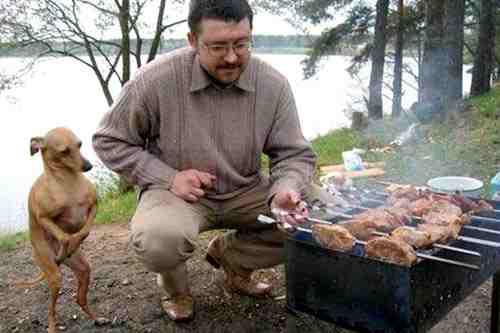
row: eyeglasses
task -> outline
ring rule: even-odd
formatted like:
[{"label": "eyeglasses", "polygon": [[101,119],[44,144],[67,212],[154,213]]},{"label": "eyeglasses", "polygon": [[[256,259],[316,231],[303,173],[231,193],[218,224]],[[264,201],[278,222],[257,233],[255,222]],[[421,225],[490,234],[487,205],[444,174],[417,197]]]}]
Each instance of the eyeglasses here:
[{"label": "eyeglasses", "polygon": [[226,57],[231,47],[236,55],[241,56],[247,55],[251,50],[252,45],[251,41],[245,41],[241,42],[226,44],[213,44],[207,45],[200,41],[200,44],[207,49],[209,54],[214,57],[221,58]]}]

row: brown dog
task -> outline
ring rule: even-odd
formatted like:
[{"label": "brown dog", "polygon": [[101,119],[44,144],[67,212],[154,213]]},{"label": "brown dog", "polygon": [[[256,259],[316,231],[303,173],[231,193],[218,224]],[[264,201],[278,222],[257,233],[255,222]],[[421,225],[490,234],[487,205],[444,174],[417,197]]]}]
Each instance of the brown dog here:
[{"label": "brown dog", "polygon": [[92,320],[96,320],[96,316],[89,309],[87,303],[87,295],[90,278],[90,267],[79,247],[83,240],[87,237],[96,214],[96,193],[95,186],[82,174],[92,168],[90,162],[83,157],[80,152],[81,142],[71,130],[64,128],[57,128],[48,132],[45,137],[36,137],[31,139],[31,156],[41,150],[44,168],[44,172],[35,182],[30,191],[28,204],[29,208],[30,235],[34,260],[41,270],[41,274],[35,281],[16,284],[23,287],[30,287],[43,280],[47,279],[51,295],[48,317],[48,332],[54,333],[56,329],[55,308],[62,282],[62,277],[59,265],[64,263],[73,271],[78,281],[77,302],[82,309]]}]

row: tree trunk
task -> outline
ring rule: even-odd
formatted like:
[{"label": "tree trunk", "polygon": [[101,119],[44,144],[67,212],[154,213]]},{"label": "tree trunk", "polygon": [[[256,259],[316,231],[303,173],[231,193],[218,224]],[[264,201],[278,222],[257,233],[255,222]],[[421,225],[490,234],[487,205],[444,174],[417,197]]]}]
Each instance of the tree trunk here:
[{"label": "tree trunk", "polygon": [[163,26],[163,21],[164,13],[166,5],[166,0],[161,0],[159,5],[159,9],[157,19],[156,27],[154,36],[151,45],[150,51],[149,53],[147,62],[149,62],[153,60],[158,52],[159,47],[160,45]]},{"label": "tree trunk", "polygon": [[383,116],[383,107],[382,94],[383,80],[385,56],[386,40],[386,28],[389,0],[377,0],[376,9],[377,7],[374,43],[372,51],[372,64],[369,88],[369,102],[368,109],[369,118],[374,119],[381,119]]},{"label": "tree trunk", "polygon": [[393,89],[392,112],[392,117],[397,117],[401,114],[402,100],[402,78],[403,56],[403,49],[404,45],[403,43],[404,21],[404,0],[398,0],[398,21],[396,37],[395,48],[395,61],[394,68]]},{"label": "tree trunk", "polygon": [[120,13],[119,17],[121,33],[122,41],[121,39],[122,59],[122,85],[127,82],[130,78],[130,38],[129,27],[130,11],[129,0],[123,0],[120,9]]},{"label": "tree trunk", "polygon": [[464,37],[464,26],[465,4],[465,0],[446,0],[446,20],[444,38],[444,44],[446,52],[445,64],[444,89],[444,109],[449,110],[456,109],[457,103],[463,98],[463,59]]},{"label": "tree trunk", "polygon": [[421,103],[423,99],[422,95],[423,91],[422,79],[423,77],[423,42],[422,33],[423,32],[419,31],[417,36],[418,50],[417,49],[418,54],[417,58],[418,66],[418,100],[417,98],[418,103]]},{"label": "tree trunk", "polygon": [[490,90],[490,82],[493,65],[494,53],[493,54],[495,35],[495,15],[496,9],[493,0],[481,0],[479,30],[479,35],[476,52],[475,51],[474,64],[472,74],[471,90],[470,95],[475,96],[482,94]]},{"label": "tree trunk", "polygon": [[422,70],[422,104],[421,108],[427,114],[426,118],[433,117],[442,112],[443,108],[442,101],[444,86],[444,65],[445,52],[443,49],[442,41],[444,26],[444,11],[445,5],[444,1],[426,0],[426,22],[424,46]]}]

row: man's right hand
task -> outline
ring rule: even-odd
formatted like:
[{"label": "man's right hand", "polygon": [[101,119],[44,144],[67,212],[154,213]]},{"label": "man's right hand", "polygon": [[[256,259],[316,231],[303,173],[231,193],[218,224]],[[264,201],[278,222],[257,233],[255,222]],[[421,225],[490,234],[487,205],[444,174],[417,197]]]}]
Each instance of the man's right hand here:
[{"label": "man's right hand", "polygon": [[172,183],[171,190],[174,194],[188,202],[196,202],[206,194],[203,188],[212,188],[216,179],[214,175],[208,173],[193,169],[188,170],[180,171],[175,176]]}]

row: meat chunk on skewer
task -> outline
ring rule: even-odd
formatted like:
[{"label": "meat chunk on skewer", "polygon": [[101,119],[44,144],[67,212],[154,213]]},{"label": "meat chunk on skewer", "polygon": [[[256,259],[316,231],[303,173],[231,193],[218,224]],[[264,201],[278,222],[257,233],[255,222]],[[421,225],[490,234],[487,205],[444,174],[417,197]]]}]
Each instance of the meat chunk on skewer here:
[{"label": "meat chunk on skewer", "polygon": [[385,190],[390,194],[386,201],[388,205],[392,205],[401,199],[405,198],[415,203],[414,204],[413,214],[417,216],[422,216],[425,212],[421,212],[422,209],[426,209],[427,205],[431,205],[435,201],[445,201],[460,208],[463,214],[471,212],[474,214],[481,212],[483,213],[494,212],[494,206],[483,200],[473,200],[465,196],[459,191],[453,194],[440,194],[434,193],[427,189],[423,189],[412,185],[402,185],[394,184],[387,187]]},{"label": "meat chunk on skewer", "polygon": [[417,249],[431,247],[433,243],[431,236],[427,231],[418,230],[414,228],[403,226],[405,227],[400,227],[396,229],[391,233],[390,238],[405,242],[406,243]]},{"label": "meat chunk on skewer", "polygon": [[321,246],[332,250],[336,250],[346,252],[352,250],[355,244],[355,239],[348,230],[341,226],[337,225],[315,224],[312,227],[312,234],[314,238]]},{"label": "meat chunk on skewer", "polygon": [[445,226],[454,224],[458,224],[460,227],[470,222],[470,215],[466,214],[455,214],[444,211],[430,211],[422,217],[422,222],[426,224],[435,224]]},{"label": "meat chunk on skewer", "polygon": [[494,207],[487,202],[483,200],[478,200],[477,202],[466,197],[458,192],[450,196],[450,197],[454,204],[460,207],[463,213],[467,213],[470,212],[474,214],[481,212],[494,212]]},{"label": "meat chunk on skewer", "polygon": [[462,227],[460,223],[458,223],[447,225],[443,225],[428,223],[422,223],[417,226],[417,230],[426,232],[430,235],[432,243],[439,243],[444,244],[452,240],[457,238]]},{"label": "meat chunk on skewer", "polygon": [[385,208],[376,208],[368,210],[355,216],[353,219],[341,222],[339,223],[350,232],[357,239],[366,241],[374,238],[373,232],[377,231],[389,233],[397,228],[408,224],[411,220],[411,216],[409,210],[401,207],[389,207]]},{"label": "meat chunk on skewer", "polygon": [[358,220],[359,219],[344,221],[338,224],[346,229],[356,238],[360,240],[367,241],[376,237],[373,234],[374,231],[379,231],[377,223],[373,220],[368,218],[364,218],[366,219]]},{"label": "meat chunk on skewer", "polygon": [[395,239],[384,237],[378,237],[367,242],[365,246],[365,252],[367,257],[375,258],[399,265],[410,267],[417,261],[417,255],[413,248],[405,242]]},{"label": "meat chunk on skewer", "polygon": [[423,196],[428,192],[417,188],[412,185],[397,185],[392,187],[390,186],[386,188],[386,191],[390,193],[390,195],[387,199],[387,204],[392,205],[401,198],[405,198],[411,201],[415,201]]},{"label": "meat chunk on skewer", "polygon": [[360,214],[356,215],[354,219],[359,221],[368,219],[374,221],[377,226],[377,230],[384,231],[384,230],[388,232],[393,230],[398,227],[402,226],[408,223],[411,219],[411,215],[408,215],[408,211],[402,208],[394,207],[388,207],[386,208],[383,207],[379,208],[375,208],[367,210]]}]

